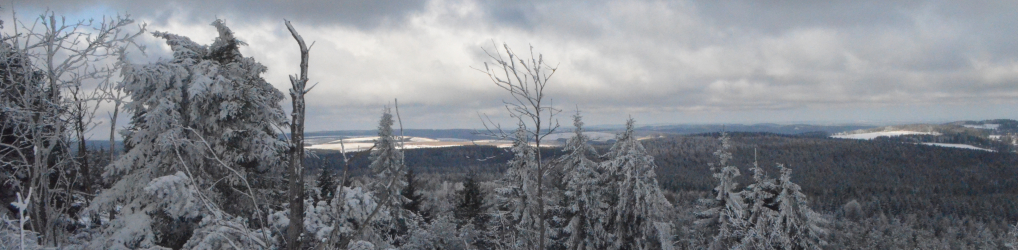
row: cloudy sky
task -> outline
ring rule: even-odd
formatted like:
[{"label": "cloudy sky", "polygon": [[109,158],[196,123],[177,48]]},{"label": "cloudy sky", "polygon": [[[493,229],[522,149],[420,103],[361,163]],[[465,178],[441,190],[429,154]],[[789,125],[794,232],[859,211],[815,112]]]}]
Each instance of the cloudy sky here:
[{"label": "cloudy sky", "polygon": [[[290,19],[307,42],[315,41],[311,54],[309,79],[320,84],[308,96],[308,131],[374,128],[382,107],[398,98],[405,126],[415,128],[480,128],[479,112],[504,118],[500,103],[509,96],[476,69],[488,61],[482,48],[493,50],[492,41],[524,52],[530,46],[558,69],[546,90],[556,106],[571,114],[577,107],[584,112],[588,124],[621,124],[629,115],[644,124],[705,123],[887,123],[948,121],[966,119],[1018,118],[1018,11],[1014,1],[485,1],[457,0],[403,1],[181,1],[84,0],[71,3],[52,1],[15,1],[14,7],[22,18],[34,16],[47,8],[73,19],[125,13],[148,25],[149,31],[163,31],[188,36],[196,41],[210,43],[217,33],[210,23],[223,18],[239,37],[250,45],[240,50],[269,67],[264,77],[282,91],[290,87],[286,75],[298,72],[299,50],[282,22]],[[138,63],[171,56],[163,42],[146,35],[141,41],[148,46],[148,57],[134,57]],[[10,19],[7,5],[3,19]],[[567,113],[559,120],[569,122]]]}]

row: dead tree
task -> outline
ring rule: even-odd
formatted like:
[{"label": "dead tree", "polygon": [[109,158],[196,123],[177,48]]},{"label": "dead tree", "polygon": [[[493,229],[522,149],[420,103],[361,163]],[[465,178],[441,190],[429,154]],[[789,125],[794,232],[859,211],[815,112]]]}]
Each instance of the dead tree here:
[{"label": "dead tree", "polygon": [[[476,69],[487,75],[495,85],[509,92],[512,101],[502,101],[510,116],[526,127],[528,136],[533,139],[536,148],[538,217],[541,221],[538,229],[540,233],[538,245],[540,249],[545,249],[546,228],[545,224],[543,178],[546,170],[543,163],[540,149],[543,138],[555,131],[560,126],[553,118],[560,110],[556,109],[549,103],[545,104],[546,97],[544,92],[547,82],[554,74],[557,68],[545,63],[541,54],[535,56],[531,45],[529,59],[520,58],[507,44],[503,43],[504,51],[500,51],[496,45],[494,55],[490,51],[484,50],[493,62],[485,62],[484,70]],[[512,136],[485,115],[482,120],[487,131],[486,134],[503,139],[508,139]]]},{"label": "dead tree", "polygon": [[301,52],[300,75],[291,75],[289,79],[291,83],[290,95],[292,100],[292,106],[291,141],[290,165],[288,170],[289,176],[289,206],[290,212],[288,216],[289,220],[288,230],[285,238],[288,249],[295,250],[302,249],[301,236],[303,232],[304,206],[304,182],[303,178],[304,140],[303,136],[305,115],[305,102],[304,95],[314,87],[306,88],[308,67],[309,49],[303,39],[286,19],[285,24],[298,44]]}]

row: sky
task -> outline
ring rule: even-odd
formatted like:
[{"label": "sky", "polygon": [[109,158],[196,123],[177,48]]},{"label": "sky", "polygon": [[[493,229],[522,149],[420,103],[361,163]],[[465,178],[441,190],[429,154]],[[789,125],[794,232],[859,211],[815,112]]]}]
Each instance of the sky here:
[{"label": "sky", "polygon": [[[751,123],[880,124],[1018,118],[1018,14],[1016,1],[574,1],[484,1],[460,0],[397,1],[295,1],[85,0],[77,1],[13,1],[19,19],[31,18],[48,9],[72,19],[127,14],[146,25],[148,30],[179,34],[210,45],[217,33],[210,24],[219,17],[248,45],[240,51],[269,67],[264,78],[285,93],[289,86],[288,75],[299,72],[299,49],[283,23],[289,19],[307,42],[312,43],[308,79],[317,85],[307,96],[307,131],[374,129],[384,106],[397,102],[406,128],[482,128],[479,114],[485,114],[502,124],[512,124],[501,103],[511,97],[477,69],[492,61],[485,53],[505,44],[519,52],[531,50],[557,69],[545,91],[552,104],[563,111],[557,119],[565,126],[571,124],[570,116],[579,108],[587,124],[623,124],[629,116],[642,125],[658,124]],[[136,64],[169,59],[169,47],[162,41],[146,34],[138,41],[147,47],[145,56],[135,52],[130,59]],[[1,18],[10,20],[10,3],[6,3]],[[289,100],[281,104],[289,111]]]}]

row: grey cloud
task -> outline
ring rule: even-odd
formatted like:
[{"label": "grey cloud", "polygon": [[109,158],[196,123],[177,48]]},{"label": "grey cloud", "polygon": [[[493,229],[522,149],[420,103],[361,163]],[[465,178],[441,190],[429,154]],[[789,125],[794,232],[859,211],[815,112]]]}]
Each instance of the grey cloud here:
[{"label": "grey cloud", "polygon": [[233,22],[270,20],[274,22],[278,20],[286,19],[296,22],[317,25],[347,25],[365,29],[372,29],[384,26],[398,25],[404,21],[407,15],[423,9],[428,1],[394,0],[364,1],[360,0],[264,1],[229,0],[223,1],[195,0],[140,1],[130,0],[93,0],[71,1],[42,0],[16,3],[17,8],[48,9],[64,13],[97,6],[105,6],[115,11],[141,17],[146,17],[153,21],[163,23],[168,22],[172,19],[181,19],[201,23],[209,22],[217,17],[223,18],[229,16],[241,19]]},{"label": "grey cloud", "polygon": [[[372,129],[381,107],[397,97],[414,127],[443,128],[478,127],[477,112],[499,116],[501,100],[507,97],[471,67],[481,67],[486,58],[481,48],[505,41],[519,52],[532,45],[559,69],[548,90],[559,108],[585,110],[590,124],[621,122],[628,113],[647,123],[688,122],[772,122],[818,120],[912,119],[926,115],[934,119],[1018,118],[1002,109],[1018,108],[1018,41],[1013,2],[887,1],[519,1],[444,0],[405,2],[286,3],[282,2],[152,2],[133,5],[123,0],[82,2],[65,6],[108,5],[110,9],[145,15],[160,29],[186,29],[164,31],[190,35],[194,27],[205,27],[215,16],[226,17],[240,38],[252,44],[242,51],[270,67],[265,79],[285,89],[286,75],[295,71],[295,48],[279,19],[291,18],[306,40],[316,41],[311,60],[311,79],[322,83],[309,96],[309,130]],[[154,47],[162,46],[161,41],[147,41]]]}]

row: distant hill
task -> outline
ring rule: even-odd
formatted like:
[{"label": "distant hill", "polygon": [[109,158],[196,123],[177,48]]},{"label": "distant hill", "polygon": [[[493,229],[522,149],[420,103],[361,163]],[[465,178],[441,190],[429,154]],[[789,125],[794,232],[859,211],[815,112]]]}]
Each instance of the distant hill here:
[{"label": "distant hill", "polygon": [[738,132],[760,132],[790,135],[813,134],[821,133],[830,134],[863,129],[868,129],[876,127],[872,125],[851,124],[845,125],[822,125],[794,124],[788,125],[764,123],[747,125],[741,124],[717,124],[695,125],[671,125],[642,127],[637,130],[642,131],[648,131],[664,133],[683,134],[697,134],[717,132],[721,131]]},{"label": "distant hill", "polygon": [[893,141],[923,144],[947,147],[953,147],[1008,152],[1013,152],[1018,145],[1017,135],[1018,131],[1018,121],[1007,119],[995,119],[979,121],[959,121],[940,124],[910,124],[878,127],[848,131],[835,134],[831,137],[845,139],[873,139],[880,138]]}]

